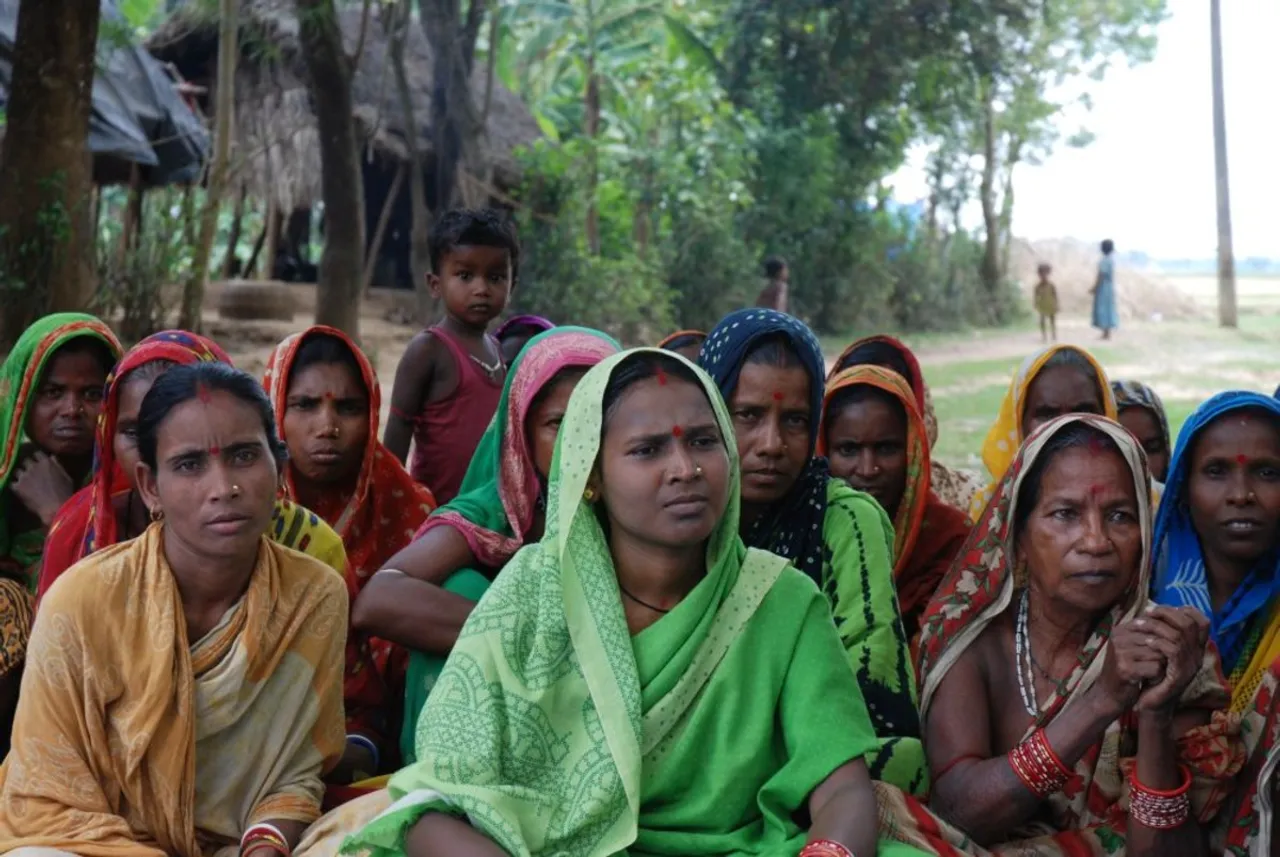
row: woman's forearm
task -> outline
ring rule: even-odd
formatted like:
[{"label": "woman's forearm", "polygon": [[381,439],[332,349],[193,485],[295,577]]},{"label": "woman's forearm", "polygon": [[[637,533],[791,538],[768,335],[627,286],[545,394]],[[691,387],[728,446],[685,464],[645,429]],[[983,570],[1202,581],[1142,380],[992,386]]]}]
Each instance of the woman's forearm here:
[{"label": "woman's forearm", "polygon": [[[995,844],[1012,829],[1017,828],[1033,818],[1043,801],[1017,776],[1006,754],[992,758],[959,763],[935,782],[930,804],[937,813],[984,845]],[[1045,737],[1054,753],[1065,766],[1071,767],[1101,738],[1106,729],[1119,715],[1112,705],[1096,694],[1088,693],[1073,705],[1068,705],[1045,729]]]},{"label": "woman's forearm", "polygon": [[874,791],[870,788],[862,788],[852,785],[846,785],[830,797],[814,817],[810,830],[809,841],[830,840],[841,844],[856,855],[876,855],[878,831],[877,806]]},{"label": "woman's forearm", "polygon": [[442,813],[432,812],[424,816],[410,828],[405,838],[405,857],[506,857],[506,852],[489,838],[460,819]]},{"label": "woman's forearm", "polygon": [[[1173,714],[1158,712],[1143,712],[1139,715],[1137,759],[1134,774],[1136,780],[1148,789],[1164,792],[1174,791],[1183,784],[1183,771],[1180,764],[1174,730]],[[1189,816],[1184,823],[1176,827],[1163,829],[1143,825],[1131,810],[1128,818],[1126,852],[1133,857],[1204,857],[1208,852],[1206,840],[1196,818]]]},{"label": "woman's forearm", "polygon": [[417,651],[446,654],[452,649],[464,624],[477,603],[432,584],[400,573],[379,571],[368,583],[357,599],[352,612],[352,630],[381,638]]}]

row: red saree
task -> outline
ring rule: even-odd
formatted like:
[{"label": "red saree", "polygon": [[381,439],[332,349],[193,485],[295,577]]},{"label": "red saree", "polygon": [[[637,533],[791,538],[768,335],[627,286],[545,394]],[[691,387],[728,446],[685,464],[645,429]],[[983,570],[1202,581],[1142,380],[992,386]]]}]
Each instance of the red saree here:
[{"label": "red saree", "polygon": [[[1013,519],[1015,502],[1023,478],[1054,433],[1080,420],[1108,434],[1129,463],[1140,508],[1144,553],[1138,577],[1123,601],[1115,605],[1082,650],[1077,667],[1056,694],[1040,704],[1041,714],[1027,732],[1051,722],[1070,701],[1085,692],[1101,675],[1111,627],[1143,610],[1149,599],[1151,519],[1149,477],[1144,458],[1129,433],[1114,422],[1097,416],[1071,415],[1054,420],[1030,436],[1019,451],[926,612],[921,643],[922,719],[927,721],[934,696],[948,671],[991,623],[1015,603]],[[976,844],[963,832],[932,813],[925,804],[889,786],[876,783],[882,836],[909,844],[930,854],[963,857],[1006,855],[1022,857],[1117,857],[1124,854],[1128,817],[1128,777],[1136,758],[1136,718],[1132,711],[1110,725],[1099,740],[1073,765],[1074,775],[1043,807],[1053,823],[1034,822],[1011,832],[1005,841],[986,849]],[[1199,708],[1213,711],[1209,724],[1191,730],[1178,741],[1179,760],[1192,772],[1192,815],[1204,825],[1212,820],[1229,792],[1243,759],[1243,749],[1225,709],[1228,696],[1215,651],[1209,646],[1202,668],[1182,695],[1181,710]],[[938,716],[956,716],[956,712],[938,710]]]},{"label": "red saree", "polygon": [[[362,466],[353,492],[327,491],[312,500],[310,508],[333,527],[343,541],[356,594],[385,561],[408,544],[436,505],[428,488],[414,481],[396,458],[379,442],[380,388],[372,363],[351,338],[335,328],[315,326],[284,339],[270,354],[264,380],[283,439],[290,372],[299,350],[309,336],[327,335],[343,341],[359,365],[369,397],[369,433]],[[378,638],[360,638],[353,635],[347,645],[344,693],[349,731],[371,732],[391,743],[393,725],[387,719],[397,713],[407,656],[403,649]],[[299,502],[291,466],[286,468],[283,491],[289,499]]]}]

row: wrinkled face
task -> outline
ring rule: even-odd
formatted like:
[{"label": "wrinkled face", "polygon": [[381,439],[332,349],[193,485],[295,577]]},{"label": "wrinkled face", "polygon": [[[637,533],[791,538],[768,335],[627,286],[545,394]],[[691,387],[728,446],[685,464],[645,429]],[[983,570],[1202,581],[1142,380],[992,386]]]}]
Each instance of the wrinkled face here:
[{"label": "wrinkled face", "polygon": [[809,376],[802,367],[781,368],[747,362],[743,367],[729,404],[741,461],[742,479],[742,499],[745,504],[764,506],[782,500],[797,481],[810,457],[809,444],[810,423],[815,417],[810,411]]},{"label": "wrinkled face", "polygon": [[1129,406],[1120,411],[1118,420],[1135,438],[1146,454],[1152,477],[1160,483],[1166,480],[1170,456],[1170,449],[1166,443],[1159,420],[1154,412],[1144,406]]},{"label": "wrinkled face", "polygon": [[702,388],[669,375],[662,384],[657,377],[636,382],[624,391],[607,417],[598,465],[600,493],[610,524],[614,544],[621,537],[635,544],[671,550],[692,548],[705,542],[723,516],[729,500],[729,457],[711,406]]},{"label": "wrinkled face", "polygon": [[548,479],[554,454],[555,446],[571,394],[585,373],[585,369],[559,374],[540,392],[525,418],[526,439],[533,458],[535,468],[544,481]]},{"label": "wrinkled face", "polygon": [[1134,479],[1121,453],[1102,444],[1068,448],[1057,453],[1042,472],[1038,500],[1018,538],[1017,551],[1026,564],[1031,587],[1041,596],[1075,611],[1098,614],[1120,600],[1137,574],[1142,557],[1142,537]]},{"label": "wrinkled face", "polygon": [[907,443],[907,425],[904,410],[879,397],[869,397],[845,405],[827,418],[826,440],[832,475],[845,480],[851,487],[871,494],[892,519],[897,514],[906,486],[908,464]]},{"label": "wrinkled face", "polygon": [[341,363],[315,363],[294,372],[290,377],[282,426],[290,456],[290,466],[297,476],[315,484],[345,484],[355,481],[359,476],[369,437],[370,427],[368,393],[363,382],[348,365]]},{"label": "wrinkled face", "polygon": [[115,432],[113,439],[113,451],[117,462],[129,481],[131,490],[136,489],[136,471],[140,458],[137,441],[137,421],[142,401],[155,382],[155,377],[149,377],[134,371],[121,380],[117,399],[117,414]]},{"label": "wrinkled face", "polygon": [[26,419],[26,433],[41,450],[56,456],[81,457],[93,453],[94,428],[102,407],[105,383],[109,368],[104,366],[92,350],[66,350],[65,346],[52,355],[46,363],[43,374],[35,388]]},{"label": "wrinkled face", "polygon": [[157,465],[154,471],[144,463],[137,464],[137,486],[149,509],[164,511],[166,544],[175,543],[186,557],[220,560],[255,557],[258,541],[270,525],[280,475],[261,418],[253,406],[222,390],[213,390],[204,398],[191,399],[173,408],[160,426],[157,439]]},{"label": "wrinkled face", "polygon": [[513,271],[510,255],[505,248],[476,245],[461,245],[453,248],[443,256],[440,273],[431,275],[432,295],[443,301],[449,313],[471,326],[482,328],[499,315],[506,306],[512,284]]},{"label": "wrinkled face", "polygon": [[1097,380],[1093,375],[1073,366],[1055,366],[1040,371],[1029,386],[1022,417],[1022,437],[1027,437],[1038,427],[1062,415],[1080,413],[1103,415],[1105,410]]},{"label": "wrinkled face", "polygon": [[1187,499],[1193,524],[1207,559],[1225,561],[1235,565],[1252,564],[1274,549],[1280,540],[1280,429],[1274,417],[1266,412],[1246,409],[1223,414],[1201,431],[1195,440],[1189,462]]}]

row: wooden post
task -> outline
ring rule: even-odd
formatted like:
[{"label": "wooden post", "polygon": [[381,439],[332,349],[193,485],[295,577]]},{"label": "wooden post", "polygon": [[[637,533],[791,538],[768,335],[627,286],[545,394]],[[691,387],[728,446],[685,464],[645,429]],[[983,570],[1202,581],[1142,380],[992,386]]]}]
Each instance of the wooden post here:
[{"label": "wooden post", "polygon": [[362,292],[367,295],[372,287],[372,280],[393,209],[408,172],[408,162],[401,162],[394,177],[381,210],[370,245],[366,254],[365,266],[362,279]]},{"label": "wooden post", "polygon": [[122,269],[128,253],[135,244],[136,232],[141,215],[141,177],[139,165],[135,163],[131,165],[128,197],[123,216],[122,230],[117,253],[117,267]]},{"label": "wooden post", "polygon": [[280,233],[280,219],[279,204],[273,193],[268,200],[268,204],[264,227],[265,231],[265,239],[262,268],[259,272],[259,280],[273,280],[278,249]]},{"label": "wooden post", "polygon": [[246,189],[242,184],[237,195],[222,267],[222,276],[224,280],[230,279],[233,275],[235,265],[237,248],[242,232],[242,221],[245,207],[246,197]]}]

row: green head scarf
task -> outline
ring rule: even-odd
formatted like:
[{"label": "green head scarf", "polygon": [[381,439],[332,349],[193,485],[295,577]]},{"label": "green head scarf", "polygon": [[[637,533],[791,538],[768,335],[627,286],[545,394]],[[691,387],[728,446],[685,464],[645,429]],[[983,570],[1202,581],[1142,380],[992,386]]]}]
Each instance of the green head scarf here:
[{"label": "green head scarf", "polygon": [[[395,775],[388,786],[394,805],[344,844],[344,851],[382,857],[402,854],[407,829],[429,810],[462,814],[510,854],[602,857],[623,851],[635,841],[638,829],[642,760],[660,759],[674,740],[673,732],[785,566],[785,560],[745,548],[739,537],[739,466],[730,416],[711,378],[674,353],[641,348],[611,356],[588,372],[572,395],[557,443],[544,538],[517,553],[472,613],[418,721],[418,763]],[[680,628],[669,651],[658,657],[638,657],[639,639],[660,625],[631,638],[608,545],[594,508],[582,497],[600,450],[604,391],[619,364],[638,353],[659,354],[690,366],[711,402],[729,460],[728,507],[707,541],[707,575],[660,623]]]},{"label": "green head scarf", "polygon": [[19,451],[26,436],[25,428],[28,410],[50,358],[61,347],[76,338],[87,337],[102,342],[117,361],[123,351],[115,336],[103,322],[90,315],[79,313],[57,313],[43,317],[26,329],[0,368],[0,430],[3,434],[0,444],[0,564],[8,560],[25,570],[40,559],[44,537],[44,530],[20,534],[10,532],[7,487],[18,464]]},{"label": "green head scarf", "polygon": [[563,370],[576,367],[590,368],[621,349],[619,344],[605,333],[587,328],[566,326],[546,331],[529,340],[509,369],[495,414],[478,445],[456,497],[433,514],[416,536],[436,527],[449,525],[462,534],[480,563],[491,569],[501,568],[524,543],[531,528],[542,488],[525,432],[525,422],[536,396]]}]

